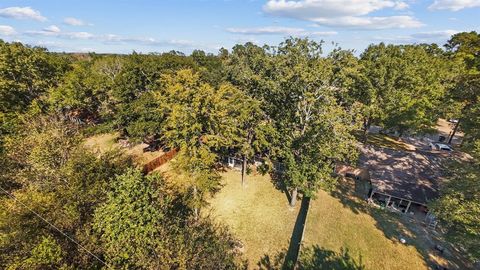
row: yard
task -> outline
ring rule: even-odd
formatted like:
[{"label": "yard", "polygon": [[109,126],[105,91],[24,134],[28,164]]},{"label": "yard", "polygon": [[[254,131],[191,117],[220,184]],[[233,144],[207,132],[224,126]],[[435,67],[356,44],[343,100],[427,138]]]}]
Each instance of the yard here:
[{"label": "yard", "polygon": [[115,148],[120,149],[127,155],[131,156],[135,162],[139,165],[143,165],[157,157],[162,155],[164,153],[160,150],[152,152],[143,152],[143,148],[147,147],[147,144],[140,144],[134,145],[130,147],[123,147],[117,142],[118,134],[116,133],[108,133],[106,134],[102,134],[89,137],[85,141],[85,145],[95,151],[104,152]]},{"label": "yard", "polygon": [[[409,230],[405,228],[399,218],[393,214],[375,209],[371,209],[362,202],[356,201],[350,197],[346,197],[346,190],[334,192],[334,197],[323,191],[318,192],[318,198],[311,201],[304,238],[304,246],[320,246],[324,249],[338,252],[342,250],[348,250],[352,258],[367,269],[428,269],[420,251],[410,242],[416,237]],[[407,239],[407,245],[400,243],[400,237]]]},{"label": "yard", "polygon": [[[408,229],[403,227],[399,217],[379,210],[367,210],[364,204],[346,196],[341,197],[344,191],[335,192],[333,196],[321,190],[317,199],[311,201],[304,238],[304,247],[316,246],[328,251],[339,252],[346,250],[355,261],[369,269],[428,269],[425,257],[418,249],[420,240]],[[276,189],[272,183],[269,176],[249,176],[247,188],[241,188],[240,175],[237,171],[229,171],[223,174],[224,186],[221,190],[210,202],[210,213],[220,222],[227,224],[244,245],[244,257],[248,259],[250,268],[257,268],[260,260],[267,258],[271,260],[280,252],[287,252],[288,246],[299,210],[300,202],[295,209],[290,209],[286,195],[281,191]],[[407,239],[407,244],[402,244],[397,240],[401,236]],[[370,211],[377,212],[372,215]]]},{"label": "yard", "polygon": [[[355,263],[368,269],[428,269],[428,265],[446,265],[446,261],[432,250],[433,241],[420,226],[414,226],[401,216],[367,206],[361,199],[354,195],[355,186],[344,181],[339,183],[339,188],[331,194],[323,191],[319,192],[316,199],[310,202],[303,242],[303,249],[313,248],[321,250],[322,254],[347,254]],[[287,195],[274,185],[270,176],[254,175],[247,175],[247,185],[242,188],[240,174],[233,169],[222,173],[222,188],[209,201],[210,205],[202,211],[202,215],[211,215],[217,222],[227,225],[235,236],[243,243],[243,258],[249,261],[249,269],[272,269],[266,266],[279,257],[283,259],[290,249],[290,241],[294,234],[301,205],[300,200],[295,208],[289,207]],[[105,134],[87,138],[85,145],[102,152],[120,146],[116,141],[116,134]],[[165,175],[176,189],[184,189],[188,184],[188,180],[180,177],[171,167],[171,163],[167,163],[156,170]],[[143,144],[124,149],[126,154],[133,156],[138,163],[142,164],[160,155],[160,151],[143,153]],[[450,264],[449,269],[462,269]],[[407,239],[405,244],[400,243],[400,238]]]},{"label": "yard", "polygon": [[290,240],[300,206],[300,203],[293,209],[289,207],[285,194],[278,190],[273,186],[269,176],[247,176],[247,184],[245,188],[242,187],[241,182],[240,173],[236,171],[228,171],[223,174],[224,185],[220,192],[210,200],[210,214],[219,221],[229,226],[235,236],[241,240],[244,246],[244,256],[249,262],[250,269],[254,268],[261,258],[266,255],[271,256],[276,254],[288,248]]}]

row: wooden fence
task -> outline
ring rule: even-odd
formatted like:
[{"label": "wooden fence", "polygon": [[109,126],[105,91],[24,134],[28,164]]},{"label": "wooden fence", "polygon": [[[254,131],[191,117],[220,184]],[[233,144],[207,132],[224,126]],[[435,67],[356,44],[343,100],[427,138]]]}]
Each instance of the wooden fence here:
[{"label": "wooden fence", "polygon": [[150,173],[151,172],[157,168],[161,166],[170,160],[176,155],[178,150],[177,149],[173,149],[168,152],[152,160],[143,166],[143,173],[146,174]]}]

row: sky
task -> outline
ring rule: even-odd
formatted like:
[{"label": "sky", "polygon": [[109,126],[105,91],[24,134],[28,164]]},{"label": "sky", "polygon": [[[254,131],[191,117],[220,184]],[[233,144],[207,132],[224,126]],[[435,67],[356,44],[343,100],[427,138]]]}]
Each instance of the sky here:
[{"label": "sky", "polygon": [[236,44],[250,42],[258,44],[277,45],[288,36],[307,37],[318,41],[324,40],[326,52],[337,44],[344,49],[351,49],[360,54],[369,44],[382,42],[395,44],[436,43],[443,45],[453,33],[465,31],[480,31],[480,0],[156,0],[41,0],[0,0],[0,39],[10,42],[18,41],[35,46],[45,47],[51,51],[113,53],[180,51],[188,53],[197,48],[214,54],[222,47],[230,49]]}]

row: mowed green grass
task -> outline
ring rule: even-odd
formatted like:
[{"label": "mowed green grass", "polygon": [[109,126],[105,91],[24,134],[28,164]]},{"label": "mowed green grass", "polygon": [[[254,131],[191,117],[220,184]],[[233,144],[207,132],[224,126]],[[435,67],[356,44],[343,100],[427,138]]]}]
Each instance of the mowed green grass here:
[{"label": "mowed green grass", "polygon": [[[249,176],[247,188],[242,188],[239,171],[229,171],[222,174],[224,187],[210,201],[209,211],[218,222],[228,225],[233,233],[244,245],[244,258],[249,260],[249,269],[255,269],[260,259],[266,255],[272,258],[280,252],[287,250],[299,209],[300,203],[293,210],[289,206],[285,194],[274,187],[269,176]],[[388,228],[388,221],[382,222],[380,227],[378,221],[381,215],[374,217],[361,211],[357,211],[340,200],[321,190],[317,199],[311,201],[304,237],[304,246],[318,246],[324,249],[338,252],[342,249],[347,249],[354,260],[363,264],[366,269],[428,269],[421,255],[414,246],[404,245],[395,240],[388,237],[384,231],[388,230],[388,234],[395,234],[394,228]]]}]

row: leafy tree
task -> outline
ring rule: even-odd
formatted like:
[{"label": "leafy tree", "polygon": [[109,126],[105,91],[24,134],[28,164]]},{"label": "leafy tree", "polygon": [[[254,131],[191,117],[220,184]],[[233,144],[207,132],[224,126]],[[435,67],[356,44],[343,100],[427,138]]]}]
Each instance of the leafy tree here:
[{"label": "leafy tree", "polygon": [[65,60],[59,57],[49,54],[43,48],[32,48],[25,46],[20,43],[6,43],[0,40],[0,113],[17,112],[24,112],[32,101],[39,97],[51,87],[55,86],[63,72],[67,67]]},{"label": "leafy tree", "polygon": [[142,269],[210,269],[214,268],[229,269],[238,269],[236,257],[232,247],[235,243],[232,237],[224,229],[216,227],[208,220],[199,222],[192,226],[184,220],[189,216],[181,211],[185,206],[178,202],[176,196],[166,189],[163,179],[157,174],[143,176],[139,170],[129,170],[125,174],[118,176],[112,187],[107,200],[95,213],[95,228],[101,235],[102,242],[105,246],[107,262],[114,268],[129,269],[133,268]]},{"label": "leafy tree", "polygon": [[480,130],[478,127],[478,119],[480,118],[478,106],[480,99],[480,34],[474,32],[464,32],[453,35],[445,46],[451,55],[451,62],[455,62],[459,60],[463,62],[465,66],[459,73],[455,80],[455,84],[451,89],[448,97],[454,101],[453,104],[457,110],[455,110],[458,121],[450,138],[450,143],[453,138],[457,130],[460,128],[466,133],[465,140],[468,144],[473,142],[480,137]]},{"label": "leafy tree", "polygon": [[452,36],[445,46],[448,51],[455,54],[458,58],[459,57],[465,61],[467,69],[473,69],[480,70],[480,34],[474,31],[469,32],[464,32],[458,33]]},{"label": "leafy tree", "polygon": [[14,133],[18,122],[18,114],[28,111],[31,104],[39,99],[50,88],[55,86],[58,82],[63,74],[68,68],[68,61],[63,57],[47,53],[44,49],[25,46],[20,43],[6,43],[0,40],[0,153],[3,149],[4,139],[7,135]]},{"label": "leafy tree", "polygon": [[369,46],[361,56],[361,75],[358,82],[358,87],[355,95],[365,107],[364,130],[373,123],[381,124],[384,128],[397,131],[400,137],[406,132],[410,131],[414,132],[425,131],[435,125],[439,114],[438,108],[444,95],[446,86],[444,81],[448,81],[446,63],[443,54],[438,48],[427,45],[386,45],[382,44]]},{"label": "leafy tree", "polygon": [[266,111],[271,104],[265,101],[269,99],[270,95],[274,89],[272,86],[272,71],[274,67],[273,57],[263,48],[253,44],[254,43],[247,43],[244,45],[238,45],[234,46],[231,54],[224,58],[224,66],[227,76],[227,80],[253,98],[261,102],[261,108]]},{"label": "leafy tree", "polygon": [[478,180],[480,176],[480,131],[479,127],[480,119],[480,108],[479,104],[480,98],[480,35],[475,32],[454,34],[445,46],[451,55],[451,62],[464,61],[465,67],[457,77],[454,84],[449,93],[449,97],[458,104],[458,121],[450,138],[450,142],[458,129],[461,128],[465,133],[464,142],[468,150],[473,155],[473,160],[469,162],[454,161],[448,165],[448,173],[446,182],[441,189],[442,193],[440,198],[432,204],[433,211],[443,222],[446,226],[448,239],[453,243],[464,248],[469,257],[474,260],[480,259],[479,247],[480,239],[480,186]]},{"label": "leafy tree", "polygon": [[474,160],[470,162],[465,162],[455,161],[448,166],[446,183],[441,188],[441,197],[431,205],[433,212],[438,218],[442,220],[447,231],[446,238],[456,245],[463,248],[468,256],[473,260],[480,260],[480,162],[480,141],[477,141],[473,152]]},{"label": "leafy tree", "polygon": [[236,97],[240,94],[238,89],[228,84],[223,84],[215,88],[201,81],[199,75],[190,70],[180,70],[174,76],[166,75],[161,80],[163,91],[158,91],[157,96],[166,116],[163,132],[163,137],[171,147],[180,149],[176,164],[177,168],[184,172],[192,180],[191,187],[191,202],[194,206],[196,218],[198,215],[198,208],[204,204],[204,196],[207,192],[215,190],[218,186],[219,176],[215,169],[215,165],[218,159],[218,154],[214,150],[218,150],[232,143],[232,134],[238,129],[236,122],[237,112],[234,105],[237,101]]},{"label": "leafy tree", "polygon": [[220,57],[212,54],[207,54],[203,51],[199,50],[194,50],[190,56],[193,60],[196,66],[198,66],[201,76],[205,81],[211,85],[216,86],[220,85],[223,80],[223,68],[222,61]]},{"label": "leafy tree", "polygon": [[345,106],[353,106],[356,101],[356,96],[351,96],[349,92],[358,87],[357,82],[358,78],[360,74],[360,66],[359,59],[354,55],[354,51],[341,49],[340,47],[336,47],[330,54],[329,52],[328,58],[331,59],[333,67],[332,85],[338,88],[337,89],[336,96],[339,100]]},{"label": "leafy tree", "polygon": [[260,105],[258,101],[242,94],[236,98],[237,102],[231,109],[237,112],[236,121],[236,130],[233,134],[233,143],[230,147],[237,153],[239,153],[242,159],[242,168],[241,172],[242,186],[245,186],[248,162],[252,162],[256,155],[268,156],[274,153],[274,143],[276,133],[271,121],[270,121],[265,113],[260,109]]},{"label": "leafy tree", "polygon": [[129,113],[129,121],[125,128],[129,136],[129,139],[134,142],[139,142],[144,141],[149,138],[155,138],[160,137],[165,120],[165,113],[160,109],[162,105],[158,103],[153,92],[147,92],[131,103]]},{"label": "leafy tree", "polygon": [[266,53],[264,49],[251,43],[243,45],[236,45],[233,49],[232,54],[224,58],[224,63],[228,80],[243,92],[244,94],[237,98],[236,109],[239,113],[237,119],[239,128],[234,136],[235,142],[233,148],[234,152],[240,155],[242,159],[242,185],[244,185],[247,169],[247,163],[252,160],[255,155],[261,155],[265,157],[272,157],[275,150],[275,142],[276,132],[273,126],[273,122],[267,113],[265,113],[270,105],[266,100],[269,92],[268,64],[267,59],[271,58]]},{"label": "leafy tree", "polygon": [[[32,263],[28,268],[38,267],[45,261],[36,253],[43,245],[51,249],[45,254],[58,254],[56,244],[61,248],[61,260],[57,255],[52,263],[80,268],[90,267],[97,268],[102,265],[92,256],[39,217],[33,214],[32,210],[87,249],[99,255],[103,251],[97,249],[91,227],[94,208],[105,199],[105,191],[114,175],[123,172],[131,163],[118,153],[110,152],[97,156],[82,147],[80,134],[72,124],[59,121],[54,118],[39,118],[34,121],[27,118],[24,124],[26,126],[13,138],[7,140],[6,155],[8,167],[3,168],[14,183],[8,192],[15,196],[15,200],[7,196],[2,196],[0,204],[0,223],[1,239],[0,248],[6,252],[0,256],[0,267],[5,268]],[[44,238],[54,239],[55,246],[51,241],[44,243]]]},{"label": "leafy tree", "polygon": [[88,120],[98,120],[100,116],[102,104],[104,104],[107,98],[107,94],[108,90],[111,86],[106,83],[107,81],[105,77],[95,71],[92,67],[90,62],[79,62],[74,64],[71,71],[67,72],[58,87],[52,88],[49,92],[48,101],[52,110],[66,117],[83,121]]},{"label": "leafy tree", "polygon": [[333,69],[331,60],[321,57],[321,44],[307,39],[292,39],[285,40],[276,50],[275,59],[276,72],[274,79],[278,82],[276,93],[269,99],[277,108],[273,116],[279,131],[281,152],[279,156],[286,166],[287,185],[292,188],[291,206],[295,205],[299,188],[307,196],[313,196],[319,188],[331,186],[334,180],[332,174],[335,162],[352,160],[355,155],[354,139],[351,133],[355,127],[352,116],[338,102],[336,95],[339,90],[336,86],[332,84]]},{"label": "leafy tree", "polygon": [[[134,141],[140,141],[148,136],[160,136],[158,127],[161,123],[162,113],[156,110],[150,110],[152,108],[161,106],[151,99],[151,92],[159,88],[158,82],[163,74],[171,74],[182,68],[190,68],[195,67],[195,63],[191,59],[175,52],[171,52],[160,55],[145,55],[134,53],[126,58],[123,63],[121,71],[115,76],[115,82],[112,93],[112,99],[114,104],[114,124],[116,128],[127,136],[132,135]],[[129,134],[132,130],[134,134]],[[141,129],[137,130],[138,126]],[[146,136],[142,138],[139,136]]]},{"label": "leafy tree", "polygon": [[161,225],[167,221],[166,213],[172,198],[153,186],[161,184],[158,174],[153,174],[143,178],[140,170],[129,170],[125,174],[118,176],[113,184],[111,193],[109,192],[107,201],[95,211],[95,228],[101,235],[101,239],[104,244],[107,262],[112,267],[126,269],[134,268],[151,269],[167,268],[174,258],[169,252],[167,244],[170,239],[164,230],[166,226]]}]

